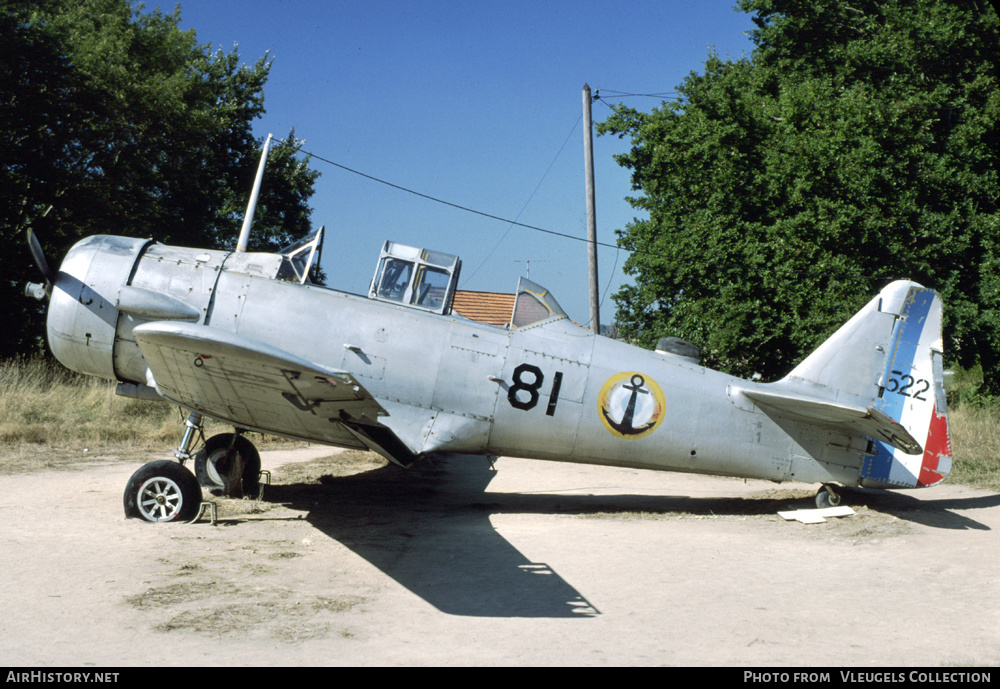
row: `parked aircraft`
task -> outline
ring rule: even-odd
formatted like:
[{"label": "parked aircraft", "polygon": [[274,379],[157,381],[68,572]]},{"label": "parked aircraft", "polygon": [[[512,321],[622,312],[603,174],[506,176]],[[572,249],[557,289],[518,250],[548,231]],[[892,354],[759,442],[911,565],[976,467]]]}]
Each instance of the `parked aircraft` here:
[{"label": "parked aircraft", "polygon": [[[150,521],[189,520],[199,512],[202,485],[236,493],[257,489],[260,457],[243,432],[252,431],[343,447],[373,450],[403,467],[435,454],[507,456],[819,484],[818,506],[840,502],[833,485],[910,489],[941,483],[951,468],[951,452],[942,373],[941,298],[933,291],[910,281],[892,282],[781,381],[765,383],[744,380],[700,366],[695,348],[677,340],[654,352],[594,334],[571,321],[548,290],[522,277],[508,328],[469,321],[450,310],[462,263],[456,256],[386,241],[367,295],[355,295],[312,284],[308,277],[322,244],[322,229],[278,254],[169,247],[151,240],[102,235],[85,238],[70,249],[57,272],[49,268],[37,239],[29,233],[30,248],[47,282],[29,286],[29,293],[48,301],[47,334],[51,351],[68,369],[116,381],[118,394],[171,402],[190,412],[176,462],[163,460],[144,465],[130,478],[123,497],[126,515]],[[231,424],[235,431],[211,437],[196,451],[197,439],[206,416]],[[194,473],[183,465],[193,457]]]}]

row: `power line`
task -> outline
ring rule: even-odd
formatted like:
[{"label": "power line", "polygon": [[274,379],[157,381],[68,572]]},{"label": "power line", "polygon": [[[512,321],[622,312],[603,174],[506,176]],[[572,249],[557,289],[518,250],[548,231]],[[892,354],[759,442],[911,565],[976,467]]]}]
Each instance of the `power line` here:
[{"label": "power line", "polygon": [[[401,186],[345,166],[306,150],[299,148],[304,154],[348,172],[404,192],[460,210],[528,229],[563,238],[585,243],[589,241],[585,238],[526,224],[470,208]],[[769,268],[771,273],[793,275],[801,277],[824,277],[838,279],[871,280],[891,280],[896,276],[838,274],[810,271],[803,271],[774,268]],[[596,245],[617,250],[623,250],[633,254],[664,257],[663,253],[636,249],[630,249],[614,244],[598,241]],[[746,268],[746,265],[730,264],[722,264],[731,267]]]},{"label": "power line", "polygon": [[[609,94],[616,98],[638,97],[663,98],[677,96],[679,92],[675,91],[669,91],[657,93],[634,93],[624,92],[606,89],[602,89],[607,94]],[[597,89],[593,98],[595,101],[601,99],[601,89]]]},{"label": "power line", "polygon": [[[588,242],[586,238],[576,236],[522,223],[470,208],[401,186],[345,166],[303,149],[302,152],[321,161],[370,180],[413,195],[461,210],[513,225],[564,238],[582,242]],[[615,245],[597,241],[598,245],[610,248],[620,248]]]},{"label": "power line", "polygon": [[[535,195],[561,154],[582,119],[582,113],[577,119],[564,141],[536,186],[517,215],[515,220],[519,219]],[[467,277],[463,278],[463,284],[468,284],[471,280],[488,261],[493,254],[506,238],[513,227],[512,223],[508,228],[476,269]]]}]

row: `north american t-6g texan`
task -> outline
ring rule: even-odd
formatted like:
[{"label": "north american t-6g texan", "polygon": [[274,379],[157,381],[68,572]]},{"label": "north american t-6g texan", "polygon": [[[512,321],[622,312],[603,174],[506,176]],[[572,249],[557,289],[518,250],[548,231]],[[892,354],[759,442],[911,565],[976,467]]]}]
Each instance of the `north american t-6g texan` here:
[{"label": "north american t-6g texan", "polygon": [[[312,284],[308,277],[322,245],[322,229],[278,254],[245,251],[253,200],[235,251],[171,247],[152,240],[102,235],[85,238],[68,251],[58,271],[50,270],[37,239],[29,234],[31,249],[47,281],[28,288],[37,298],[48,298],[47,337],[56,359],[74,371],[118,381],[118,394],[169,401],[189,412],[186,431],[175,454],[180,461],[160,460],[143,465],[129,480],[123,497],[126,515],[150,521],[187,521],[199,514],[201,486],[251,491],[259,482],[260,456],[242,432],[253,431],[348,448],[370,449],[405,468],[429,455],[505,456],[819,484],[818,506],[840,502],[833,485],[891,488],[931,487],[946,478],[952,463],[942,369],[941,298],[913,281],[892,282],[781,381],[766,383],[744,380],[699,366],[697,350],[677,340],[654,352],[594,334],[571,321],[547,289],[521,278],[507,328],[466,320],[451,309],[461,264],[455,256],[386,241],[367,295],[355,295]],[[202,423],[207,416],[234,426],[234,432],[212,436],[195,452]],[[194,472],[183,466],[193,456]]]}]

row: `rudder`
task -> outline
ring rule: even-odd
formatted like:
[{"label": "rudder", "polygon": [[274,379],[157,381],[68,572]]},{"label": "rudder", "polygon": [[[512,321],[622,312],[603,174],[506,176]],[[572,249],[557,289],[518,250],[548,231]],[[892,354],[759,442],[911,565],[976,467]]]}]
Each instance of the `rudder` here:
[{"label": "rudder", "polygon": [[875,443],[875,453],[865,458],[861,471],[863,485],[883,487],[924,487],[939,484],[948,474],[953,464],[943,378],[943,346],[941,334],[942,306],[940,296],[932,290],[910,283],[901,304],[895,323],[880,382],[881,390],[877,408],[899,422],[922,442],[923,453],[916,456],[907,455],[880,442]]}]

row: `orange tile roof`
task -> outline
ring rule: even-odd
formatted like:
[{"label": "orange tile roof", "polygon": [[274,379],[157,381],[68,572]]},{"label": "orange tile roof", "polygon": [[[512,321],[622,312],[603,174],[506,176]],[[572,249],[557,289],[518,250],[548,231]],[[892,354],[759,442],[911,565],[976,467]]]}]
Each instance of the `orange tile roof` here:
[{"label": "orange tile roof", "polygon": [[469,319],[489,324],[505,327],[509,324],[515,303],[515,294],[458,290],[455,293],[452,307],[454,311]]}]

